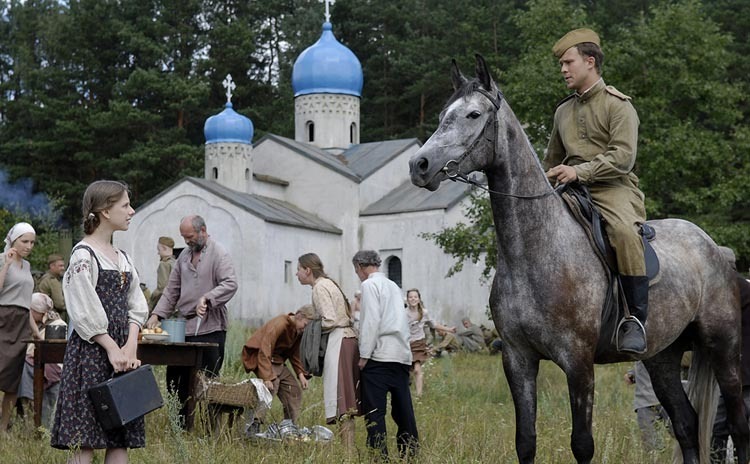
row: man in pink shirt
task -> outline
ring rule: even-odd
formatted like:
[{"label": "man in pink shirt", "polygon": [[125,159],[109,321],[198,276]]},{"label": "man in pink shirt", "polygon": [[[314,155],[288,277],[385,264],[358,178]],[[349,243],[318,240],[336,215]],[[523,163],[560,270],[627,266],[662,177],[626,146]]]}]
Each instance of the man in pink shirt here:
[{"label": "man in pink shirt", "polygon": [[[223,246],[212,240],[207,233],[204,219],[196,214],[183,218],[180,224],[180,233],[187,246],[181,253],[174,265],[166,288],[147,322],[146,326],[152,328],[158,325],[159,321],[174,315],[187,319],[185,342],[206,342],[219,344],[218,348],[204,352],[202,368],[209,377],[217,377],[223,364],[224,350],[228,318],[226,305],[236,292],[238,285],[231,258]],[[186,406],[188,395],[189,367],[168,366],[166,376],[168,389],[172,392],[176,389],[181,404],[180,417],[184,425]]]}]

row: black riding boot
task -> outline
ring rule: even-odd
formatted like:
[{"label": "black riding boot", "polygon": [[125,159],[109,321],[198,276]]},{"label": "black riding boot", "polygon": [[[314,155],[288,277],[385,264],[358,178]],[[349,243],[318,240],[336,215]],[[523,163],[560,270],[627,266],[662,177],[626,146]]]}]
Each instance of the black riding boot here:
[{"label": "black riding boot", "polygon": [[645,327],[648,309],[648,291],[649,279],[645,276],[627,276],[621,275],[620,280],[630,314],[634,318],[625,318],[620,324],[618,332],[619,337],[618,350],[622,352],[629,352],[639,354],[645,353],[647,349]]}]

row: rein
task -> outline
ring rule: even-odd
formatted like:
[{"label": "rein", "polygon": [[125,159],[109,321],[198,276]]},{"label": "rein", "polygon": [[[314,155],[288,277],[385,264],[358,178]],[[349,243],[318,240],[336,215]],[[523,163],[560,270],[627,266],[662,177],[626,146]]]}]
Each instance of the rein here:
[{"label": "rein", "polygon": [[488,119],[485,129],[490,123],[494,123],[494,138],[488,138],[478,137],[466,151],[457,159],[448,160],[439,172],[443,171],[451,181],[457,181],[472,185],[492,194],[519,199],[538,199],[546,197],[563,189],[566,184],[561,184],[557,187],[540,194],[532,195],[520,195],[492,190],[464,174],[460,170],[460,162],[473,151],[474,147],[484,139],[493,143],[493,152],[497,144],[498,125],[497,116],[503,96],[502,92],[498,91],[496,96],[481,88],[475,90],[490,100],[496,110],[494,119]]},{"label": "rein", "polygon": [[446,170],[450,163],[455,163],[455,160],[449,160],[443,169],[450,180],[456,182],[456,181],[465,183],[479,188],[491,194],[499,195],[519,199],[540,199],[548,196],[554,193],[564,190],[567,186],[567,184],[560,184],[555,188],[543,193],[534,195],[520,195],[496,191],[491,189],[472,178],[467,177],[466,175],[457,170],[451,173]]}]

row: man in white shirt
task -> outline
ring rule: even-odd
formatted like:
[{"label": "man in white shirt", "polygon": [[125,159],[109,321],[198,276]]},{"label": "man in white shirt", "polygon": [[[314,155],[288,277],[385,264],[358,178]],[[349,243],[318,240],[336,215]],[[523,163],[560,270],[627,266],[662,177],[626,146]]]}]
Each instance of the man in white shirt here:
[{"label": "man in white shirt", "polygon": [[409,325],[407,313],[404,308],[403,297],[398,286],[379,271],[381,260],[377,253],[371,250],[357,251],[352,260],[355,272],[362,282],[359,347],[360,355],[362,409],[367,423],[367,446],[378,451],[387,460],[386,426],[385,417],[387,405],[387,393],[391,394],[392,417],[398,428],[397,439],[399,454],[402,458],[415,455],[418,448],[418,434],[409,387],[409,372],[412,360],[409,338]]}]

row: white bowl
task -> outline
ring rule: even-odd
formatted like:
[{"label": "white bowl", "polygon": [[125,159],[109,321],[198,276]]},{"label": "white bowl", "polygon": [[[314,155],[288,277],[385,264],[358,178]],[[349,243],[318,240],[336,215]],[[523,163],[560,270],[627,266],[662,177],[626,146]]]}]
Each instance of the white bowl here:
[{"label": "white bowl", "polygon": [[146,340],[155,341],[167,341],[169,338],[169,334],[161,333],[155,334],[157,333],[152,333],[150,334],[142,334],[142,338]]}]

